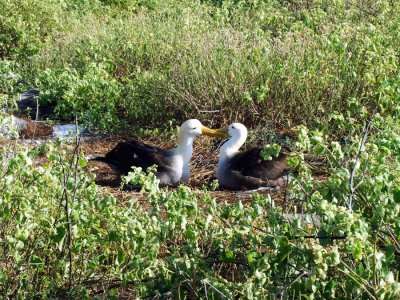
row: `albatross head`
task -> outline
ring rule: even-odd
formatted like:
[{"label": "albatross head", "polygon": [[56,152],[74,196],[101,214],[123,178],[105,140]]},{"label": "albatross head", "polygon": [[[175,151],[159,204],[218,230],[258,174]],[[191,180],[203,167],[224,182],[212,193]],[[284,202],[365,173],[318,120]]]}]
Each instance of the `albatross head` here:
[{"label": "albatross head", "polygon": [[222,161],[226,159],[224,158],[230,157],[236,153],[239,149],[245,142],[247,138],[247,129],[243,124],[239,123],[231,123],[228,128],[228,132],[230,136],[229,140],[221,147],[220,152],[220,161]]},{"label": "albatross head", "polygon": [[225,129],[219,129],[217,130],[211,129],[203,125],[202,124],[199,120],[195,119],[191,119],[186,121],[181,125],[179,133],[181,137],[191,137],[193,138],[198,136],[202,134],[217,137],[225,137],[227,133]]},{"label": "albatross head", "polygon": [[239,123],[232,123],[228,128],[228,132],[231,137],[230,139],[233,140],[243,141],[243,143],[246,141],[248,132],[246,127],[243,124]]}]

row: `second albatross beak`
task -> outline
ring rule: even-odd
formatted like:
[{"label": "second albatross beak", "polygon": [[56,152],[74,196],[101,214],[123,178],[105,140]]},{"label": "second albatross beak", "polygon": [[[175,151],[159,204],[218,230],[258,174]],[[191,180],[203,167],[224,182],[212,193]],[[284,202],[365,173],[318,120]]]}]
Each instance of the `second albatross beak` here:
[{"label": "second albatross beak", "polygon": [[201,128],[202,134],[215,137],[218,137],[222,138],[227,137],[228,133],[228,129],[224,128],[220,129],[211,129],[207,127],[203,126]]}]

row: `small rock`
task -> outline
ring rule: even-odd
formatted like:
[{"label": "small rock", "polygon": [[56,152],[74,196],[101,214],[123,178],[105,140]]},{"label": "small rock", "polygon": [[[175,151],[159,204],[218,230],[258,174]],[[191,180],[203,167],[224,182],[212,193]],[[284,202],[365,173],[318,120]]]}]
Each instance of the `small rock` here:
[{"label": "small rock", "polygon": [[0,78],[10,79],[14,79],[18,77],[12,72],[11,72],[7,74],[0,74]]},{"label": "small rock", "polygon": [[10,139],[14,133],[20,133],[21,131],[26,129],[28,125],[28,122],[22,119],[15,117],[12,115],[8,116],[0,116],[0,135],[6,136]]}]

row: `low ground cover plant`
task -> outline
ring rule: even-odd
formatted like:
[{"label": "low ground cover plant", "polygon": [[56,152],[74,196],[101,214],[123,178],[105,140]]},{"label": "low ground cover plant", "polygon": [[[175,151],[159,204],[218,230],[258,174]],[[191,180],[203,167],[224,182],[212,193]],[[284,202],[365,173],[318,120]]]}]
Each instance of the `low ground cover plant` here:
[{"label": "low ground cover plant", "polygon": [[[395,299],[400,293],[399,275],[400,225],[398,217],[400,207],[399,156],[399,133],[391,130],[399,125],[391,110],[365,115],[365,125],[355,122],[352,114],[362,108],[353,103],[347,115],[338,114],[333,116],[334,124],[350,134],[340,142],[331,140],[324,130],[309,130],[305,127],[298,127],[299,136],[290,162],[299,171],[291,182],[286,207],[276,207],[272,198],[254,194],[251,202],[230,204],[220,201],[205,190],[199,193],[184,185],[174,190],[160,189],[154,175],[135,169],[125,179],[133,184],[141,183],[146,201],[151,205],[146,209],[133,197],[130,201],[122,203],[95,185],[92,176],[85,168],[87,163],[76,147],[68,150],[74,154],[67,159],[67,150],[59,144],[49,143],[33,150],[6,148],[2,150],[0,158],[1,174],[0,178],[2,226],[0,232],[2,269],[0,277],[2,295],[24,297],[33,296],[82,298],[102,294],[117,297],[127,291],[136,297],[229,298],[241,297],[248,298],[350,298]],[[304,153],[326,161],[323,168],[327,178],[322,181],[313,176],[309,164],[304,161]],[[305,213],[287,218],[287,211]]]}]

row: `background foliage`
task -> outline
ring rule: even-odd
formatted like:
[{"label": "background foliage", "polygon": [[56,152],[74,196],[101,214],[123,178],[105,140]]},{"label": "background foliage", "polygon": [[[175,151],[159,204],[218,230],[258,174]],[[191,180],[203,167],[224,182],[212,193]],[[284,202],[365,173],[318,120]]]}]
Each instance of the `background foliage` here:
[{"label": "background foliage", "polygon": [[[229,299],[234,298],[343,298],[396,299],[400,294],[399,274],[400,264],[400,230],[399,133],[391,130],[392,126],[399,127],[398,120],[388,115],[365,116],[372,124],[367,131],[352,118],[353,111],[350,107],[347,115],[334,115],[336,125],[352,128],[353,134],[344,142],[331,141],[324,130],[309,131],[305,126],[298,127],[299,139],[289,162],[298,169],[298,175],[291,181],[288,193],[289,206],[275,207],[273,199],[255,194],[250,203],[229,204],[211,196],[207,190],[194,191],[184,186],[171,190],[158,188],[158,181],[152,174],[146,175],[136,168],[125,180],[143,186],[143,192],[152,207],[145,210],[135,198],[120,204],[114,197],[103,192],[94,184],[92,175],[85,171],[86,161],[76,148],[69,159],[65,159],[67,149],[58,144],[47,143],[34,150],[4,148],[0,154],[1,226],[0,233],[2,265],[0,280],[1,294],[16,297],[32,296],[81,298],[101,294],[117,298],[127,288],[134,297],[201,298]],[[306,153],[325,160],[327,179],[323,181],[313,178],[309,164],[302,159]],[[290,208],[307,214],[289,217],[284,213]],[[360,138],[365,135],[369,138],[363,144]]]},{"label": "background foliage", "polygon": [[[384,81],[398,73],[399,59],[399,6],[397,1],[279,1],[275,0],[209,1],[182,1],[132,0],[116,1],[8,0],[1,3],[0,44],[0,59],[15,61],[20,65],[18,71],[25,80],[42,88],[41,100],[56,103],[58,117],[70,118],[71,112],[77,112],[83,120],[104,130],[119,128],[121,118],[131,125],[146,125],[151,121],[156,127],[173,118],[179,123],[190,116],[215,122],[245,121],[246,125],[257,124],[285,127],[300,123],[309,124],[318,119],[326,121],[332,111],[345,109],[348,98],[356,98],[368,103],[374,102],[374,90]],[[76,99],[79,104],[71,106],[71,99]],[[103,121],[99,116],[104,113],[108,115]]]}]

